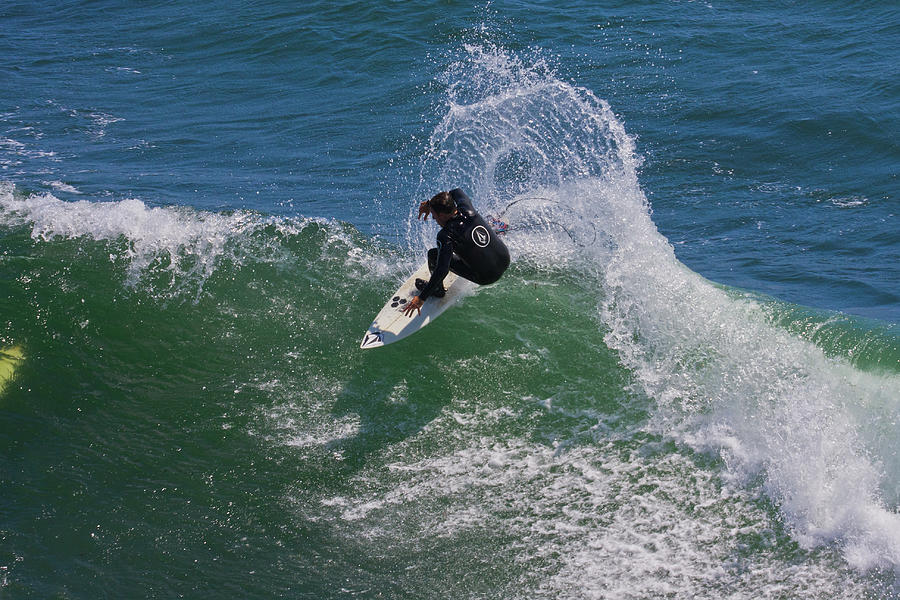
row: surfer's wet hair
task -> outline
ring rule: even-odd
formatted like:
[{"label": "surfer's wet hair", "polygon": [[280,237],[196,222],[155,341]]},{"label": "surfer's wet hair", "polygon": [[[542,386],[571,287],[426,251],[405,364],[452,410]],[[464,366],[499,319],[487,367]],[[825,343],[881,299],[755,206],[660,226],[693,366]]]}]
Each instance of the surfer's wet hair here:
[{"label": "surfer's wet hair", "polygon": [[445,191],[437,194],[429,200],[429,205],[432,211],[445,214],[452,214],[457,208],[455,201],[449,192]]}]

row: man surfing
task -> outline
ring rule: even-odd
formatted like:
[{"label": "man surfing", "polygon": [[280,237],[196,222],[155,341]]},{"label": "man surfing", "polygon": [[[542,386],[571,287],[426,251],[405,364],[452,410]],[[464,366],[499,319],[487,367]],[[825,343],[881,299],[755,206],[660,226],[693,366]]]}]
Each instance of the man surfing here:
[{"label": "man surfing", "polygon": [[442,192],[420,204],[417,218],[422,217],[425,222],[430,214],[441,228],[437,235],[437,247],[428,250],[428,264],[431,276],[428,282],[417,278],[415,285],[420,291],[404,308],[404,314],[412,318],[414,310],[419,314],[424,303],[429,297],[444,297],[443,280],[450,271],[479,285],[491,284],[498,280],[510,264],[509,251],[493,230],[474,208],[471,200],[460,188],[447,192]]}]

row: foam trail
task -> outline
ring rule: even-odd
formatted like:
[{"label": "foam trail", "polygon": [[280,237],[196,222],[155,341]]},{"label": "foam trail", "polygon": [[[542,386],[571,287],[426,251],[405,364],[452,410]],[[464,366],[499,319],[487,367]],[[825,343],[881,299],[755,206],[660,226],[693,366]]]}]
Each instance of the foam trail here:
[{"label": "foam trail", "polygon": [[[723,458],[726,478],[743,487],[761,479],[764,491],[780,509],[794,538],[806,548],[835,543],[851,565],[863,570],[875,567],[900,568],[900,516],[897,512],[900,471],[896,440],[900,438],[900,380],[896,374],[871,374],[854,368],[847,359],[827,357],[819,347],[779,328],[761,303],[726,292],[680,264],[669,241],[658,232],[638,179],[639,160],[633,141],[607,104],[590,91],[559,80],[540,59],[530,64],[499,49],[472,45],[448,70],[450,107],[432,137],[422,181],[450,182],[472,189],[474,198],[498,198],[495,209],[515,200],[536,197],[544,199],[518,203],[513,223],[531,220],[531,229],[510,240],[515,260],[527,259],[550,268],[576,268],[597,282],[597,316],[607,343],[635,375],[635,391],[650,397],[657,408],[647,427]],[[589,244],[578,244],[548,227],[549,219],[532,218],[541,211],[555,211],[559,205],[578,217],[568,222]]]}]

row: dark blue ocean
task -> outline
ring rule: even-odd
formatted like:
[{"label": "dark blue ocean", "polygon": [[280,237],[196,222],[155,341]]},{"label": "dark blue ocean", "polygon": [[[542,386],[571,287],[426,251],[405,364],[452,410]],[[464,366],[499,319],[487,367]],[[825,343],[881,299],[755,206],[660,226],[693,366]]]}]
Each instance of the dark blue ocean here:
[{"label": "dark blue ocean", "polygon": [[[12,0],[0,4],[0,598],[210,598],[900,598],[900,7],[896,3],[542,2],[146,2]],[[482,212],[507,219],[513,265],[499,283],[478,289],[419,334],[380,350],[359,350],[361,337],[386,298],[422,261],[438,230],[415,219],[417,203],[453,186],[465,189]]]}]

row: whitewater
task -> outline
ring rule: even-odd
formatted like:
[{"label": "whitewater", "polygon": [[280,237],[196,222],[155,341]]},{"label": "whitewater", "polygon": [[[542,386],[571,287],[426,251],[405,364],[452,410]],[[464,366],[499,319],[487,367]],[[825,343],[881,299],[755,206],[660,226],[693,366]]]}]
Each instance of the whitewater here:
[{"label": "whitewater", "polygon": [[[664,233],[651,185],[660,168],[614,103],[585,81],[559,72],[567,57],[499,42],[497,29],[481,24],[426,59],[434,81],[412,83],[418,132],[387,160],[398,181],[385,182],[359,162],[360,204],[327,213],[328,202],[197,200],[173,187],[159,195],[122,186],[109,194],[64,172],[78,152],[57,153],[43,136],[25,144],[18,112],[1,135],[8,176],[0,185],[0,353],[15,347],[23,356],[0,396],[0,516],[0,595],[14,597],[173,596],[455,598],[900,598],[900,350],[895,323],[801,304],[702,275],[683,256],[692,252]],[[359,338],[389,293],[419,265],[437,230],[415,218],[418,200],[457,185],[470,194],[480,212],[508,219],[513,265],[500,283],[478,289],[417,335],[377,351],[359,351]],[[96,145],[112,144],[129,117],[97,107],[63,113]],[[129,59],[104,76],[136,77],[182,64],[134,45],[97,55]],[[827,202],[833,211],[864,210],[871,200]],[[254,162],[269,177],[281,151],[276,143],[271,157]],[[271,186],[274,196],[295,177],[293,172]],[[351,170],[333,169],[322,176],[337,182]],[[189,159],[189,171],[208,159],[200,150]],[[212,167],[200,180],[223,174]]]}]

